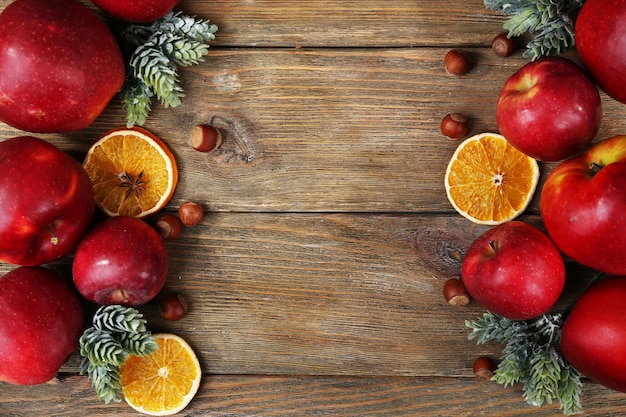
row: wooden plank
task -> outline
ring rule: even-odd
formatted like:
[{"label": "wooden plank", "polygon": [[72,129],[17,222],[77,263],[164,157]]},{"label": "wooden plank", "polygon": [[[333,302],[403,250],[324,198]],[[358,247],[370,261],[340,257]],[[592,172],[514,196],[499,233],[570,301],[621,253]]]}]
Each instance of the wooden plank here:
[{"label": "wooden plank", "polygon": [[[372,0],[353,0],[340,2],[329,0],[300,1],[274,0],[251,1],[247,0],[182,0],[174,10],[209,20],[219,27],[214,44],[219,46],[256,47],[387,47],[452,46],[490,46],[493,37],[501,31],[505,17],[499,13],[485,9],[482,0],[435,2],[424,0],[390,0],[383,2]],[[107,16],[88,0],[78,0],[105,18]],[[0,10],[5,8],[13,0],[0,0]]]},{"label": "wooden plank", "polygon": [[[239,374],[449,376],[470,376],[472,363],[477,356],[486,354],[497,358],[503,346],[492,344],[478,346],[468,339],[464,320],[479,318],[485,310],[475,303],[461,309],[446,305],[441,292],[446,278],[459,275],[461,258],[473,240],[486,229],[457,216],[393,216],[389,215],[212,213],[200,226],[186,230],[182,238],[168,243],[170,272],[164,293],[175,290],[185,294],[190,305],[188,316],[180,322],[167,322],[158,315],[158,299],[141,307],[152,330],[179,333],[196,348],[205,371],[212,374]],[[567,303],[573,290],[584,284],[586,275],[574,280],[561,305]],[[54,266],[69,278],[70,257]],[[70,372],[78,371],[78,358],[73,358],[64,369]]]},{"label": "wooden plank", "polygon": [[[468,340],[464,320],[478,318],[483,311],[475,302],[461,309],[446,305],[440,292],[446,278],[458,275],[462,256],[473,239],[486,229],[460,218],[449,206],[443,188],[443,171],[457,143],[442,138],[438,123],[447,112],[458,111],[471,117],[471,133],[496,130],[494,110],[500,86],[513,71],[527,62],[519,53],[504,60],[493,55],[488,47],[494,34],[501,30],[502,16],[485,10],[482,1],[376,0],[286,2],[282,0],[182,0],[179,9],[209,19],[221,27],[206,63],[180,71],[187,96],[182,107],[167,110],[156,104],[146,127],[161,136],[173,149],[180,166],[180,184],[168,210],[189,199],[203,203],[209,211],[205,222],[168,245],[171,267],[165,292],[181,291],[190,303],[189,315],[181,322],[166,322],[158,316],[157,300],[141,307],[153,331],[173,331],[188,340],[199,354],[204,372],[202,388],[183,416],[284,415],[406,416],[475,415],[561,415],[556,405],[536,409],[525,404],[520,389],[476,382],[470,368],[478,355],[498,356],[501,345],[478,345]],[[136,416],[125,404],[104,405],[98,401],[85,376],[78,376],[79,358],[74,354],[62,369],[65,383],[20,388],[0,382],[0,416]],[[88,146],[106,130],[126,123],[118,97],[90,128],[67,135],[41,135],[81,160]],[[625,414],[623,395],[587,382],[582,396],[587,415]],[[209,155],[198,154],[188,146],[188,133],[196,123],[215,123],[226,136],[221,150]],[[450,47],[467,48],[478,65],[465,77],[450,77],[443,70],[442,59]],[[605,115],[599,139],[626,131],[622,106],[604,96]],[[562,309],[589,278],[589,271],[569,262],[568,284],[556,308]],[[50,266],[70,278],[71,256]],[[0,139],[24,133],[0,123]],[[539,224],[536,198],[524,220]],[[85,303],[87,317],[97,306]],[[0,274],[14,268],[0,263]],[[544,176],[554,165],[542,164]],[[0,9],[11,1],[0,0]]]},{"label": "wooden plank", "polygon": [[[177,415],[184,417],[208,416],[215,417],[254,416],[260,417],[281,416],[333,416],[354,417],[421,416],[425,417],[456,416],[487,416],[502,417],[525,416],[564,416],[556,404],[534,407],[525,403],[520,387],[505,388],[494,383],[480,382],[473,378],[457,378],[435,377],[426,378],[380,377],[365,378],[353,377],[328,377],[229,375],[205,375],[197,395],[187,408]],[[42,416],[57,417],[108,417],[112,416],[133,417],[138,415],[125,402],[105,404],[98,401],[86,377],[67,374],[62,382],[31,387],[19,387],[1,383],[0,414],[4,417]],[[626,411],[623,395],[592,383],[585,383],[582,394],[584,412],[578,416],[596,416],[623,415]]]},{"label": "wooden plank", "polygon": [[501,14],[487,10],[481,0],[435,2],[428,0],[393,0],[387,1],[367,0],[335,1],[331,0],[301,1],[275,0],[252,1],[240,0],[227,0],[208,2],[200,0],[183,0],[177,9],[211,20],[219,26],[216,44],[231,46],[254,46],[277,47],[282,46],[329,47],[405,47],[455,45],[477,45],[490,46],[493,36],[501,31],[504,18]]},{"label": "wooden plank", "polygon": [[[439,123],[447,112],[459,112],[471,117],[471,134],[497,130],[495,107],[500,88],[509,75],[527,61],[517,55],[503,60],[485,49],[471,50],[477,63],[473,71],[463,77],[447,76],[441,64],[447,48],[385,49],[265,49],[214,49],[206,63],[182,72],[181,78],[187,94],[181,107],[164,109],[157,102],[146,126],[166,141],[173,150],[180,168],[179,184],[169,209],[173,210],[185,200],[201,201],[210,211],[368,212],[430,212],[453,213],[444,191],[443,177],[448,161],[459,142],[447,140],[439,131]],[[115,101],[90,128],[68,135],[41,135],[80,157],[94,140],[109,129],[126,123],[120,102]],[[213,123],[222,130],[225,140],[219,150],[210,154],[199,153],[189,146],[189,132],[198,123]],[[626,131],[626,121],[621,115],[623,106],[604,96],[605,114],[598,140]],[[0,138],[23,133],[2,124]],[[545,175],[554,164],[541,164]],[[536,214],[538,197],[529,210]]]}]

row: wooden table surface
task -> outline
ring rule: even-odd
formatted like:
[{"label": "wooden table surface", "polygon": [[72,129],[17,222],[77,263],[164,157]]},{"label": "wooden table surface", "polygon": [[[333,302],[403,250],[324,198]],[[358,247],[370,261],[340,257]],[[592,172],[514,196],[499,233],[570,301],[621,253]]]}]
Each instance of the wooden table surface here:
[{"label": "wooden table surface", "polygon": [[[181,107],[164,109],[156,103],[145,126],[167,142],[179,162],[179,185],[166,211],[174,212],[185,200],[202,203],[208,212],[200,226],[185,230],[179,239],[167,243],[171,270],[164,291],[182,291],[190,304],[188,316],[178,323],[161,320],[155,301],[140,307],[153,331],[169,331],[183,336],[198,353],[204,374],[198,394],[181,416],[562,416],[557,403],[537,408],[525,404],[522,389],[478,381],[472,374],[472,363],[480,354],[498,358],[502,345],[478,345],[468,340],[464,320],[478,318],[484,310],[474,302],[464,308],[447,305],[442,296],[443,281],[460,274],[460,260],[473,239],[486,230],[460,217],[448,203],[443,184],[445,168],[458,143],[442,137],[438,125],[445,114],[455,111],[470,116],[471,134],[496,130],[495,103],[502,84],[515,70],[527,62],[520,51],[508,58],[499,58],[489,49],[493,36],[502,31],[503,16],[486,10],[481,0],[212,0],[182,0],[178,9],[212,21],[220,27],[205,63],[181,71],[181,82],[187,94]],[[0,416],[137,416],[124,402],[106,405],[98,400],[87,378],[78,374],[79,357],[74,354],[64,366],[57,382],[27,388],[0,383]],[[93,140],[111,128],[125,124],[125,114],[117,97],[93,125],[77,133],[40,135],[81,160]],[[582,398],[585,416],[626,415],[626,396],[585,380]],[[216,153],[202,154],[189,147],[189,130],[199,123],[212,123],[224,133],[224,143]],[[452,46],[468,50],[477,65],[463,78],[445,74],[442,58]],[[602,94],[605,115],[598,139],[626,132],[623,107]],[[559,306],[564,306],[591,273],[569,263],[570,277]],[[538,193],[522,220],[538,223]],[[0,140],[23,133],[0,123]],[[68,273],[71,260],[67,258],[52,265]],[[542,181],[553,166],[541,163]],[[1,264],[0,273],[13,267]],[[11,1],[0,0],[1,9]]]}]

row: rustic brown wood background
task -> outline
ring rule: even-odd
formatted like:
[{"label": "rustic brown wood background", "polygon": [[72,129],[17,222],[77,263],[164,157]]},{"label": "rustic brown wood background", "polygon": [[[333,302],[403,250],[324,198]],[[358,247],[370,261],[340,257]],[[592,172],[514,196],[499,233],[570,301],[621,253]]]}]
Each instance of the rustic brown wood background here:
[{"label": "rustic brown wood background", "polygon": [[[203,369],[202,388],[182,416],[562,416],[557,403],[537,408],[526,404],[520,387],[508,388],[475,380],[470,367],[479,354],[498,358],[502,345],[478,345],[467,339],[466,319],[478,318],[484,310],[476,303],[456,308],[443,302],[443,281],[459,274],[461,257],[474,238],[486,230],[458,216],[446,199],[442,178],[448,161],[458,143],[442,137],[438,122],[452,110],[470,116],[472,133],[497,130],[494,111],[499,89],[508,76],[527,61],[520,51],[508,58],[499,58],[490,51],[491,39],[502,30],[503,16],[486,10],[481,0],[333,0],[182,0],[178,9],[216,23],[220,29],[204,64],[181,71],[181,80],[187,95],[179,109],[164,109],[156,103],[146,126],[169,144],[179,164],[180,182],[167,212],[190,200],[202,203],[208,212],[203,223],[168,244],[171,268],[165,291],[180,290],[191,305],[186,319],[170,324],[159,317],[156,300],[142,307],[152,330],[174,332],[188,340],[198,353]],[[125,403],[106,405],[98,401],[86,377],[78,374],[79,359],[75,354],[62,369],[59,382],[31,387],[18,387],[0,383],[0,416],[137,416]],[[40,135],[81,160],[89,145],[103,133],[126,122],[117,98],[90,128],[68,135]],[[626,397],[586,380],[582,399],[586,417],[626,414]],[[189,146],[189,130],[198,123],[214,123],[226,138],[216,153],[200,154]],[[451,47],[465,48],[477,62],[475,68],[463,78],[446,75],[441,62]],[[606,113],[598,139],[626,132],[622,106],[602,95]],[[571,263],[568,284],[558,307],[563,307],[591,274]],[[538,193],[523,219],[538,224]],[[0,140],[24,133],[0,123]],[[68,276],[71,258],[51,265]],[[553,166],[542,163],[542,180]],[[3,264],[0,273],[13,268]],[[11,1],[0,0],[1,9]]]}]

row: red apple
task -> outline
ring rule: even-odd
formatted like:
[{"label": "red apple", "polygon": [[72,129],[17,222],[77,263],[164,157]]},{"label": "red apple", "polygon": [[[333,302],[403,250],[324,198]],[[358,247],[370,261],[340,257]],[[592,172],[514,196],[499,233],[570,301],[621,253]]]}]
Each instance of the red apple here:
[{"label": "red apple", "polygon": [[501,134],[517,149],[536,159],[546,161],[558,161],[574,155],[588,146],[599,130],[602,116],[602,102],[596,85],[582,68],[572,61],[562,57],[544,57],[525,65],[514,73],[505,83],[500,93],[496,108],[496,118]]},{"label": "red apple", "polygon": [[624,74],[626,74],[626,24],[626,0],[586,0],[583,5],[577,17],[575,25],[575,41],[576,50],[582,63],[591,74],[602,90],[616,100],[626,104],[626,86],[624,82]]},{"label": "red apple", "polygon": [[68,254],[74,250],[91,225],[95,209],[92,184],[87,174],[79,162],[50,143],[32,136],[22,136],[0,141],[0,236],[0,261],[21,265],[36,265],[51,262]]},{"label": "red apple", "polygon": [[92,0],[93,3],[102,10],[119,19],[133,22],[146,23],[155,21],[163,17],[173,9],[178,4],[180,0],[136,0],[132,1],[124,0]]},{"label": "red apple", "polygon": [[597,143],[582,154],[560,163],[547,177],[541,193],[540,202],[540,210],[545,227],[552,240],[563,252],[577,262],[603,272],[626,276],[626,136],[617,136]]},{"label": "red apple", "polygon": [[31,385],[47,382],[53,378],[67,359],[78,347],[79,338],[83,330],[83,314],[80,302],[74,291],[56,272],[39,266],[33,267],[19,267],[5,274],[0,280],[0,380],[14,384]]},{"label": "red apple", "polygon": [[589,287],[579,298],[564,322],[561,337],[561,351],[566,360],[581,373],[593,380],[611,389],[626,392],[626,277],[613,276],[602,279]]},{"label": "red apple", "polygon": [[107,26],[94,12],[75,0],[15,0],[5,8],[0,17],[0,120],[14,127],[25,131],[42,133],[75,131],[86,127],[92,123],[122,86],[125,76],[125,63],[115,38]]},{"label": "red apple", "polygon": [[565,282],[565,266],[562,256],[557,248],[543,232],[530,224],[519,221],[510,221],[489,229],[473,242],[462,260],[462,280],[471,296],[481,305],[492,312],[514,320],[523,320],[536,317],[546,312],[554,305],[561,293]]},{"label": "red apple", "polygon": [[161,290],[166,280],[168,269],[168,259],[164,241],[156,230],[140,219],[120,216],[109,218],[95,226],[85,237],[76,250],[72,269],[74,282],[78,290],[86,299],[99,304],[120,304],[130,306],[136,306],[152,300]]}]

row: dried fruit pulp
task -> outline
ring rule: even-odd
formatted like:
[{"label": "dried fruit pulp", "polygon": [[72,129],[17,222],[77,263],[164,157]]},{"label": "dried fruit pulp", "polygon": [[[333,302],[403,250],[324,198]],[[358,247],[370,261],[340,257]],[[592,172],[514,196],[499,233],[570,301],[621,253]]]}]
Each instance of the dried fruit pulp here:
[{"label": "dried fruit pulp", "polygon": [[196,394],[201,380],[201,370],[199,362],[193,350],[181,337],[171,334],[156,334],[154,336],[159,346],[158,350],[147,356],[130,356],[121,367],[121,382],[125,399],[130,406],[136,410],[145,414],[161,416],[174,414],[185,408]]},{"label": "dried fruit pulp", "polygon": [[147,130],[139,128],[118,128],[106,134],[90,148],[83,165],[91,179],[97,204],[108,216],[121,215],[137,217],[144,217],[163,208],[172,197],[178,180],[177,166],[173,155],[163,142]]},{"label": "dried fruit pulp", "polygon": [[461,143],[450,160],[445,176],[445,186],[448,198],[455,209],[462,215],[472,221],[481,224],[494,225],[506,222],[516,217],[526,209],[532,198],[538,182],[539,168],[536,160],[522,153],[509,144],[502,135],[491,133],[482,133],[469,138]]}]

